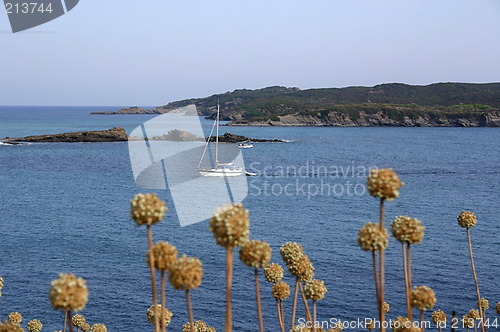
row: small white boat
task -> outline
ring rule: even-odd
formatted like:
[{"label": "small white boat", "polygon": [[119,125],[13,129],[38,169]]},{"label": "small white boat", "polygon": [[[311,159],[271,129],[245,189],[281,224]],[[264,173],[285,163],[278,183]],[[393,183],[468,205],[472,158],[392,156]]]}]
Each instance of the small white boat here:
[{"label": "small white boat", "polygon": [[252,148],[253,146],[253,144],[247,143],[240,143],[239,146],[241,148],[246,148],[244,149]]},{"label": "small white boat", "polygon": [[[219,157],[219,127],[220,107],[218,104],[217,111],[217,117],[213,127],[207,140],[204,151],[200,160],[198,167],[198,171],[201,176],[212,177],[226,177],[239,176],[244,174],[243,167],[237,166],[232,163],[220,163],[218,159]],[[215,167],[209,168],[202,168],[201,165],[204,157],[207,151],[213,132],[215,126],[216,128],[216,137],[215,160]]]}]

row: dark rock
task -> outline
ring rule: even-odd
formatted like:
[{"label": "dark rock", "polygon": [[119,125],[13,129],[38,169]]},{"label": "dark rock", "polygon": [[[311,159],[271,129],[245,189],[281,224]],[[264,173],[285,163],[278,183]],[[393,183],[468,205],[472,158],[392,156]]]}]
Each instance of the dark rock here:
[{"label": "dark rock", "polygon": [[86,131],[46,135],[37,135],[20,138],[12,138],[7,141],[11,142],[67,142],[71,143],[88,142],[112,142],[127,141],[128,137],[124,128],[122,127],[116,127],[111,129],[99,131]]}]

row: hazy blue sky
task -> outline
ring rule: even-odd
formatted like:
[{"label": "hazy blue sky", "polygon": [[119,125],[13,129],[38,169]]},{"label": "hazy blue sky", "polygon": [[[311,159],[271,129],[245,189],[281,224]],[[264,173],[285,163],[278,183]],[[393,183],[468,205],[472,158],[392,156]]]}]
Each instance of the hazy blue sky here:
[{"label": "hazy blue sky", "polygon": [[0,105],[159,105],[176,100],[193,97],[202,97],[241,88],[259,88],[274,85],[295,86],[303,89],[315,87],[341,87],[353,85],[374,85],[386,82],[400,82],[414,84],[455,81],[466,82],[500,82],[500,0],[327,0],[305,1],[285,0],[223,1],[81,0],[78,6],[67,14],[53,21],[25,32],[12,34],[5,11],[0,6]]}]

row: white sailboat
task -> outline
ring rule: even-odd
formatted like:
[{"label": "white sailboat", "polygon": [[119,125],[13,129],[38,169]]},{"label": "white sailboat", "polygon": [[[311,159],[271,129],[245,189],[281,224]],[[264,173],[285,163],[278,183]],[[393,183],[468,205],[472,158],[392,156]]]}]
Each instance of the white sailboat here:
[{"label": "white sailboat", "polygon": [[[235,165],[232,163],[220,163],[218,159],[219,157],[219,125],[220,111],[220,107],[218,104],[217,109],[217,117],[212,128],[203,153],[198,166],[198,172],[203,176],[220,177],[239,176],[243,174],[243,168]],[[216,128],[216,137],[215,160],[215,167],[209,168],[202,168],[201,165],[204,157],[208,148],[213,132],[215,126]]]}]

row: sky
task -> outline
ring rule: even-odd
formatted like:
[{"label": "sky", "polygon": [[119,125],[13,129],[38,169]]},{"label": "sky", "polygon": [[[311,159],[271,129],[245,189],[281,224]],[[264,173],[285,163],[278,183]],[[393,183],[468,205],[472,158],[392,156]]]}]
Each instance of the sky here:
[{"label": "sky", "polygon": [[68,13],[52,21],[24,32],[12,33],[5,10],[0,6],[0,105],[62,105],[66,106],[91,105],[155,106],[182,99],[202,97],[243,88],[254,89],[277,85],[306,89],[331,87],[366,86],[394,82],[423,85],[439,82],[500,82],[500,0],[264,0],[244,1],[200,0],[180,1],[152,0],[80,0],[79,4]]}]

